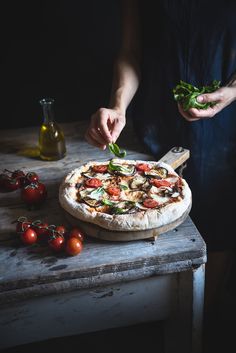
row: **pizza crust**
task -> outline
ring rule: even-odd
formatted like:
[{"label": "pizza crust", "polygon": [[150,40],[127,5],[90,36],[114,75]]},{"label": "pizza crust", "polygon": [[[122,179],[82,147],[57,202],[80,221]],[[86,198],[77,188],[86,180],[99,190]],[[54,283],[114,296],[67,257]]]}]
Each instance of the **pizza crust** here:
[{"label": "pizza crust", "polygon": [[[91,161],[73,170],[65,177],[60,186],[59,191],[59,201],[62,208],[74,217],[85,222],[92,223],[109,230],[120,231],[133,231],[146,230],[161,227],[173,222],[178,219],[184,214],[191,209],[192,199],[192,193],[185,179],[182,178],[183,186],[183,197],[180,201],[169,204],[159,209],[153,209],[143,210],[130,214],[107,214],[93,210],[84,203],[79,203],[77,200],[77,194],[76,183],[81,173],[87,171],[90,166],[95,165],[101,165],[108,164],[110,161],[96,162]],[[171,166],[162,162],[134,160],[127,160],[113,159],[114,163],[127,164],[148,163],[149,165],[158,166],[166,168],[168,172],[177,176],[178,175]]]}]

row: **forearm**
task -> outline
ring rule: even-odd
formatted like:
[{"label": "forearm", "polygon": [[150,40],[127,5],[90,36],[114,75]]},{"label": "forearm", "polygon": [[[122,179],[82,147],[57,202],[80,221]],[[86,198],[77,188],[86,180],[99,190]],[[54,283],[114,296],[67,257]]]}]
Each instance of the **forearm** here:
[{"label": "forearm", "polygon": [[121,54],[114,64],[114,71],[112,87],[111,95],[110,100],[110,105],[109,103],[110,108],[115,109],[119,111],[125,115],[125,113],[138,88],[140,79],[140,73],[139,64],[137,60],[128,56]]},{"label": "forearm", "polygon": [[114,70],[111,95],[110,98],[110,108],[118,110],[121,114],[125,115],[127,107],[128,107],[136,92],[140,81],[140,57],[141,49],[140,38],[139,15],[138,8],[136,0],[122,0],[122,41],[119,55],[114,65]]}]

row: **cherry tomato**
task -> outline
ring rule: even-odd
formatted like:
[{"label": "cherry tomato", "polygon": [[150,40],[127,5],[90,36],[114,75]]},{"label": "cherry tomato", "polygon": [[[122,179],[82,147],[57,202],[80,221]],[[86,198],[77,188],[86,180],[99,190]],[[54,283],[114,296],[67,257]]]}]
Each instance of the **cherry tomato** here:
[{"label": "cherry tomato", "polygon": [[113,187],[111,186],[107,188],[106,191],[110,194],[108,195],[115,196],[119,196],[121,191],[120,188],[116,187]]},{"label": "cherry tomato", "polygon": [[18,178],[25,177],[25,173],[21,170],[16,170],[12,172],[11,176],[14,180],[14,178]]},{"label": "cherry tomato", "polygon": [[96,178],[90,178],[85,181],[85,185],[88,187],[95,188],[101,187],[102,185],[102,181],[100,179]]},{"label": "cherry tomato", "polygon": [[66,227],[62,225],[58,225],[60,226],[56,226],[55,231],[61,235],[64,235],[66,232]]},{"label": "cherry tomato", "polygon": [[82,243],[78,238],[74,237],[70,237],[66,242],[65,250],[68,255],[74,256],[78,254],[82,251],[83,247]]},{"label": "cherry tomato", "polygon": [[82,242],[83,242],[85,237],[83,232],[77,227],[73,227],[69,233],[68,237],[70,238],[74,237],[78,239]]},{"label": "cherry tomato", "polygon": [[17,179],[19,183],[19,187],[23,187],[25,182],[25,173],[21,170],[16,170],[12,172],[7,170],[6,171],[10,173],[11,173],[11,179]]},{"label": "cherry tomato", "polygon": [[163,179],[154,179],[154,178],[150,180],[150,183],[158,188],[164,186],[170,187],[171,185],[172,184],[168,181]]},{"label": "cherry tomato", "polygon": [[34,172],[28,172],[25,176],[25,185],[27,185],[33,183],[39,182],[39,176]]},{"label": "cherry tomato", "polygon": [[21,196],[23,201],[28,205],[36,205],[40,204],[45,200],[47,195],[47,191],[45,186],[43,183],[37,182],[39,183],[32,183],[24,187],[21,191]]},{"label": "cherry tomato", "polygon": [[48,236],[49,234],[48,230],[47,226],[48,228],[48,223],[40,221],[41,220],[38,220],[33,222],[31,227],[34,229],[38,237],[41,238],[45,236]]},{"label": "cherry tomato", "polygon": [[106,165],[94,165],[92,168],[93,171],[97,173],[103,173],[107,172],[108,168],[108,166]]},{"label": "cherry tomato", "polygon": [[28,228],[24,231],[21,233],[20,237],[23,243],[27,245],[29,245],[35,243],[37,240],[37,235],[35,231],[31,228],[30,227]]},{"label": "cherry tomato", "polygon": [[16,227],[16,231],[17,233],[21,233],[23,232],[31,226],[31,222],[25,217],[19,217],[17,221]]},{"label": "cherry tomato", "polygon": [[64,249],[65,245],[65,240],[63,236],[61,235],[57,235],[59,236],[54,236],[50,238],[48,242],[49,244],[49,246],[53,251],[58,252],[62,251]]},{"label": "cherry tomato", "polygon": [[148,164],[144,163],[138,163],[140,164],[136,164],[136,168],[138,171],[145,172],[150,170],[151,168]]},{"label": "cherry tomato", "polygon": [[7,177],[4,182],[4,189],[7,191],[14,191],[20,188],[21,186],[20,180],[18,179],[12,179],[11,177]]},{"label": "cherry tomato", "polygon": [[158,206],[158,202],[155,200],[151,198],[146,198],[143,202],[144,207],[150,208],[154,208]]}]

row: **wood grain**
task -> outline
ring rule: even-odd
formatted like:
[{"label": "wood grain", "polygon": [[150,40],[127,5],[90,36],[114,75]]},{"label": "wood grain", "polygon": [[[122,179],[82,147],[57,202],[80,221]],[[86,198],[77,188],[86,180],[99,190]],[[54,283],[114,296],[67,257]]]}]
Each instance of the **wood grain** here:
[{"label": "wood grain", "polygon": [[190,151],[187,149],[182,148],[184,147],[174,147],[164,155],[160,160],[161,161],[168,164],[172,166],[173,169],[177,169],[179,167],[185,162],[189,159],[190,155]]},{"label": "wood grain", "polygon": [[[0,301],[4,306],[7,302],[21,300],[27,298],[83,288],[92,288],[100,285],[149,277],[155,274],[171,273],[189,269],[206,261],[206,248],[205,243],[188,215],[183,223],[170,230],[159,235],[156,241],[140,240],[123,242],[119,241],[113,242],[86,236],[83,250],[79,256],[69,257],[64,253],[54,254],[47,245],[37,244],[30,246],[23,246],[16,233],[14,220],[21,216],[26,216],[31,220],[40,219],[51,224],[65,224],[68,228],[72,226],[67,220],[63,210],[58,201],[58,188],[63,178],[67,173],[81,164],[93,160],[106,160],[112,157],[109,151],[102,151],[87,144],[83,137],[87,126],[87,122],[63,124],[67,146],[67,155],[64,159],[54,162],[48,162],[20,155],[19,150],[37,145],[38,128],[32,128],[1,131],[0,144],[0,154],[2,169],[6,168],[10,170],[21,169],[25,171],[34,171],[38,173],[41,181],[46,185],[48,192],[48,197],[45,203],[41,208],[29,211],[20,199],[20,190],[8,193],[0,193]],[[122,149],[126,149],[128,159],[134,159],[153,160],[153,157],[145,152],[133,132],[132,127],[128,125],[120,137],[119,144]]]}]

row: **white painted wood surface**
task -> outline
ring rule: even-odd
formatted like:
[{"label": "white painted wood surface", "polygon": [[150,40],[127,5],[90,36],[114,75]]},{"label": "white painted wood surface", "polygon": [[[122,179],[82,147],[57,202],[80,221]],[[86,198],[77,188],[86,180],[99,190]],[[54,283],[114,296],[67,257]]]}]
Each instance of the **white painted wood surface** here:
[{"label": "white painted wood surface", "polygon": [[[179,347],[182,353],[200,353],[201,337],[202,310],[204,298],[204,272],[203,267],[206,262],[206,246],[200,234],[189,217],[178,227],[159,236],[156,241],[143,240],[127,242],[108,242],[89,237],[85,240],[83,252],[75,257],[53,254],[47,246],[43,247],[36,244],[30,247],[23,246],[15,234],[15,225],[12,221],[23,215],[31,219],[40,219],[52,224],[67,224],[66,218],[58,202],[58,187],[64,175],[77,166],[90,160],[105,160],[112,157],[108,151],[103,152],[87,144],[83,139],[86,122],[63,124],[67,145],[67,156],[62,160],[54,162],[47,162],[32,158],[22,156],[22,150],[33,146],[37,143],[38,128],[32,128],[4,131],[0,131],[0,158],[2,167],[11,170],[20,169],[37,172],[48,189],[48,198],[44,206],[38,210],[29,211],[21,201],[19,191],[0,194],[0,324],[1,333],[0,348],[63,335],[73,334],[136,323],[160,319],[166,320],[167,343],[171,341],[175,346],[175,353]],[[127,150],[127,158],[134,159],[152,160],[152,156],[143,151],[132,131],[128,125],[119,141],[119,145]],[[179,325],[179,319],[187,325]],[[7,333],[15,331],[13,337]],[[44,327],[47,322],[48,330]]]}]

